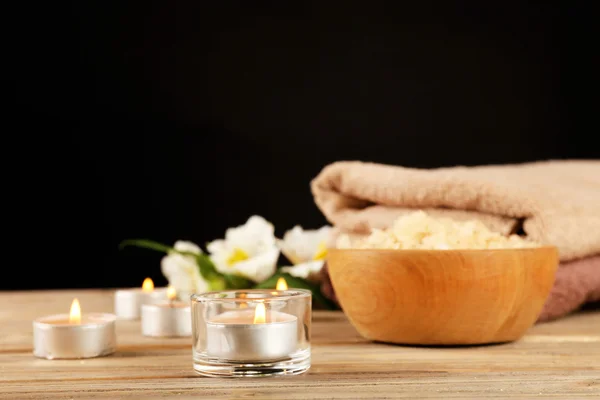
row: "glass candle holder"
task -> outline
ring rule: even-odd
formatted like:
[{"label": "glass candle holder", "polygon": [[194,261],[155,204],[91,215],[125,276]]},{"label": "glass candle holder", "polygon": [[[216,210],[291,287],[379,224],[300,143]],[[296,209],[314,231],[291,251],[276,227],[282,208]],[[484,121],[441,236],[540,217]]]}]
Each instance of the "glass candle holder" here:
[{"label": "glass candle holder", "polygon": [[300,289],[278,290],[249,290],[244,289],[196,294],[192,296],[193,362],[196,373],[206,376],[227,377],[244,376],[249,377],[283,375],[295,375],[305,372],[310,368],[311,306],[311,291]]}]

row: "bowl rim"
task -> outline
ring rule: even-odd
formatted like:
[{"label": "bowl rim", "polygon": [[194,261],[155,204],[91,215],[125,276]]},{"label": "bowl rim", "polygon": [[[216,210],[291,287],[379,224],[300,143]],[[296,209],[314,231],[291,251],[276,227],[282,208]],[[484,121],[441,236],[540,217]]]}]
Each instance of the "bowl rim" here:
[{"label": "bowl rim", "polygon": [[491,252],[507,252],[512,251],[523,252],[527,252],[543,250],[554,250],[558,252],[557,246],[549,245],[543,245],[543,246],[516,248],[505,248],[483,249],[404,249],[396,249],[374,248],[332,248],[328,249],[328,253],[339,252],[369,252],[392,253],[433,253],[446,253],[457,252],[468,253]]}]

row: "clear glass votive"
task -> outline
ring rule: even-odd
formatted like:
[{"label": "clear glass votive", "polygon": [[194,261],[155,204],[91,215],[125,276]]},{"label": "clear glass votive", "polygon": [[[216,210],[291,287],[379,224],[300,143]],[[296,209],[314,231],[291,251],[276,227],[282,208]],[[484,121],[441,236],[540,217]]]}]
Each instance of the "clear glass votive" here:
[{"label": "clear glass votive", "polygon": [[300,374],[310,369],[311,357],[310,348],[311,326],[311,292],[303,289],[276,290],[262,289],[256,290],[244,289],[196,294],[192,296],[193,364],[196,372],[204,376],[225,377],[243,376],[250,377]]}]

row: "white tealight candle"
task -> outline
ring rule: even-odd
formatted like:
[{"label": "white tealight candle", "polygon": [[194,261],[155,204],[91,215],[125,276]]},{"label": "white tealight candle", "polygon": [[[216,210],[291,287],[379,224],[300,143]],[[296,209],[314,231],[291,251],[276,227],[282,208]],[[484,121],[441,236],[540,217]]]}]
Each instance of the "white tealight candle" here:
[{"label": "white tealight candle", "polygon": [[33,353],[36,357],[50,359],[74,359],[89,358],[107,355],[112,353],[116,350],[115,315],[104,313],[92,313],[82,315],[78,300],[74,299],[71,307],[70,314],[62,314],[43,317],[33,321]]},{"label": "white tealight candle", "polygon": [[182,337],[191,336],[192,332],[191,307],[190,302],[176,301],[177,294],[173,288],[168,288],[167,293],[169,301],[160,303],[142,305],[141,320],[142,333],[144,336],[159,337]]},{"label": "white tealight candle", "polygon": [[287,290],[285,279],[281,279],[276,289],[243,289],[219,291],[193,295],[191,299],[193,323],[193,365],[196,372],[204,376],[221,377],[246,377],[292,375],[304,373],[310,368],[311,360],[310,342],[311,332],[311,291],[302,289]]},{"label": "white tealight candle", "polygon": [[206,352],[208,356],[227,360],[244,361],[270,361],[287,357],[294,352],[297,346],[298,337],[297,316],[273,310],[266,310],[264,303],[258,303],[255,309],[246,309],[238,311],[228,311],[218,315],[206,321]]},{"label": "white tealight candle", "polygon": [[123,289],[116,291],[114,301],[115,314],[121,319],[135,320],[140,318],[141,306],[144,304],[149,304],[158,302],[166,299],[166,288],[154,288],[154,283],[150,278],[146,278],[143,283],[141,288]]}]

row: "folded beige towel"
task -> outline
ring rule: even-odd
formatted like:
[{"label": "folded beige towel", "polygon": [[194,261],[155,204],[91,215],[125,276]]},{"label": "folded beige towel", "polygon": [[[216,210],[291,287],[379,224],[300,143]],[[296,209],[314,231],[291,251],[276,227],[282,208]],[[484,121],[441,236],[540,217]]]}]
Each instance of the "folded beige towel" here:
[{"label": "folded beige towel", "polygon": [[[545,309],[542,319],[550,319],[581,306],[573,301],[558,301],[556,296],[563,297],[573,289],[572,283],[588,279],[597,284],[600,271],[597,260],[585,264],[587,268],[567,268],[573,261],[600,254],[600,161],[588,160],[569,160],[565,161],[547,161],[521,164],[429,169],[416,169],[359,162],[337,162],[326,167],[310,184],[316,203],[325,216],[336,228],[349,233],[366,234],[373,228],[386,228],[400,215],[420,209],[434,216],[439,215],[461,220],[478,219],[492,230],[505,234],[520,233],[542,244],[550,244],[558,246],[561,262],[556,284],[564,286],[556,287],[547,304],[562,304],[560,313],[552,307]],[[574,297],[595,301],[597,296],[586,293]],[[597,294],[600,288],[593,287],[586,290]]]},{"label": "folded beige towel", "polygon": [[491,229],[506,234],[522,230],[530,238],[536,241],[557,246],[562,260],[569,260],[600,253],[600,161],[547,161],[534,163],[500,166],[458,167],[425,170],[358,162],[337,162],[326,167],[313,181],[311,185],[316,204],[331,223],[342,230],[359,233],[367,233],[372,227],[381,228],[386,227],[401,214],[421,209],[432,215],[441,215],[461,219],[479,219]]}]

